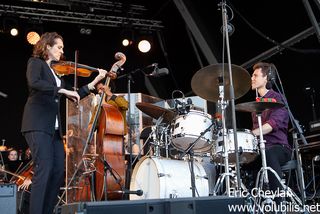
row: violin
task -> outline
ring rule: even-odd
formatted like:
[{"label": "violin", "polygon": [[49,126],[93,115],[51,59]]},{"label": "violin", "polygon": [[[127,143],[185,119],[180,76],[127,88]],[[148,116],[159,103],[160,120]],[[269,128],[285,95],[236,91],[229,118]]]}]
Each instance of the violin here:
[{"label": "violin", "polygon": [[[93,72],[99,72],[98,69],[87,65],[77,63],[76,65],[77,69],[75,73],[75,63],[70,61],[60,61],[58,62],[53,62],[51,66],[57,75],[62,76],[66,75],[75,74],[78,76],[85,77],[89,77],[92,73]],[[118,62],[120,62],[115,66],[119,66],[115,69],[112,67],[111,71],[115,73],[121,66],[122,62],[126,60],[126,58],[124,54],[120,52],[115,53],[115,58],[119,60]],[[106,74],[113,79],[115,79],[117,75],[113,75],[109,73]]]}]

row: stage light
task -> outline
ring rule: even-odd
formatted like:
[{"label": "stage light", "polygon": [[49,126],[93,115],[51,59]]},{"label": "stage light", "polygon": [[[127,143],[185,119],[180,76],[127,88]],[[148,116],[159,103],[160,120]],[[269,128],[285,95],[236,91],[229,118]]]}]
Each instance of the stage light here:
[{"label": "stage light", "polygon": [[10,34],[13,36],[17,36],[19,33],[18,29],[14,27],[10,29]]},{"label": "stage light", "polygon": [[80,32],[81,34],[90,35],[92,33],[92,29],[83,27],[80,28]]},{"label": "stage light", "polygon": [[18,35],[19,34],[18,25],[19,27],[18,22],[18,20],[14,17],[4,17],[2,21],[3,30],[2,31],[3,33],[7,33],[14,37]]},{"label": "stage light", "polygon": [[120,38],[122,38],[122,45],[126,47],[132,45],[133,43],[134,38],[134,34],[132,29],[128,27],[127,27],[123,29],[122,30],[120,34]]},{"label": "stage light", "polygon": [[124,46],[128,46],[133,43],[131,42],[133,41],[129,41],[129,39],[123,39],[122,41],[122,45]]},{"label": "stage light", "polygon": [[27,36],[27,40],[29,44],[34,45],[40,40],[40,36],[37,32],[33,31],[29,31],[31,32],[28,32],[26,38]]},{"label": "stage light", "polygon": [[145,53],[149,52],[151,48],[151,43],[147,40],[141,40],[138,44],[138,48],[140,52]]}]

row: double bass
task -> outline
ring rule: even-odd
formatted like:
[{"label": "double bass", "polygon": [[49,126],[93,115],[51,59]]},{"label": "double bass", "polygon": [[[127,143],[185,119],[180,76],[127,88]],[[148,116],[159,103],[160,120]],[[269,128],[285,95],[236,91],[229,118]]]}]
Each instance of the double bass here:
[{"label": "double bass", "polygon": [[[73,170],[75,176],[69,176],[66,191],[68,202],[85,201],[92,200],[121,199],[122,195],[118,193],[113,194],[113,193],[122,189],[125,178],[125,164],[123,150],[124,122],[121,114],[117,108],[111,105],[103,103],[106,94],[103,92],[99,103],[96,108],[91,120],[93,120],[89,132],[88,131],[87,127],[78,130],[79,131],[85,133],[89,133],[86,140],[81,137],[86,135],[79,134],[79,133],[71,127],[71,130],[76,131],[73,137],[83,139],[79,142],[84,143],[84,146],[82,156],[80,152],[80,160],[89,159],[94,165],[94,172],[81,171],[80,164],[74,172]],[[97,69],[89,66],[67,62],[62,62],[52,66],[59,75],[73,74],[85,77],[90,76],[91,72],[97,71]],[[110,80],[113,76],[109,73],[115,73],[125,63],[126,59],[125,55],[119,52],[114,55],[117,60],[110,69],[113,72],[108,72],[106,80],[104,84],[107,88],[109,86]],[[96,154],[90,154],[90,148],[87,148],[92,141],[98,121],[99,121],[96,138],[97,148]],[[74,110],[78,112],[82,110],[82,106]],[[117,175],[116,179],[111,176],[111,172]],[[81,111],[77,120],[81,121]],[[71,156],[71,161],[76,160],[77,156],[73,158]],[[71,120],[77,118],[73,114]],[[106,164],[110,167],[106,171]],[[78,154],[73,151],[69,154]],[[71,144],[71,149],[74,149]],[[84,160],[82,166],[84,166]]]},{"label": "double bass", "polygon": [[[89,134],[87,142],[90,142],[93,133],[98,121],[99,121],[96,141],[98,157],[95,162],[96,169],[95,174],[95,191],[96,200],[111,200],[122,199],[123,195],[118,193],[120,191],[124,189],[125,181],[125,169],[126,171],[123,143],[125,130],[124,123],[124,119],[118,108],[110,104],[104,103],[106,96],[105,92],[103,91],[101,98],[94,115],[94,119]],[[115,58],[120,59],[112,66],[111,71],[115,72],[125,63],[126,59],[125,55],[121,53],[117,53]],[[104,86],[109,87],[110,80],[110,76],[107,76]]]}]

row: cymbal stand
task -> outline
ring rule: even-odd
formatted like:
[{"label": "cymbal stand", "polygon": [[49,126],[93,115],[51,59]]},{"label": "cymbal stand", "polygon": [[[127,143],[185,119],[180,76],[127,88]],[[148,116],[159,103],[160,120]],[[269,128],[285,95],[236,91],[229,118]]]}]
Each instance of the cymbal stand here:
[{"label": "cymbal stand", "polygon": [[[158,139],[158,125],[159,127],[163,119],[163,117],[165,115],[161,115],[157,120],[155,125],[151,127],[151,132],[148,137],[143,144],[138,154],[133,161],[134,164],[138,158],[139,158],[143,151],[145,146],[150,142],[150,144],[154,145],[154,151],[152,155],[153,156],[159,157],[161,156],[160,152],[161,142],[160,144],[161,140],[162,139]],[[151,147],[150,147],[148,152],[145,154],[146,156],[150,154],[151,150]]]},{"label": "cymbal stand", "polygon": [[[269,189],[269,180],[267,171],[269,170],[272,174],[273,173],[276,178],[285,192],[285,196],[290,199],[293,204],[297,204],[301,207],[303,206],[302,202],[298,196],[292,191],[290,187],[286,186],[282,181],[281,183],[281,179],[277,173],[272,168],[267,166],[266,161],[265,145],[265,141],[263,137],[262,127],[261,112],[257,112],[257,114],[260,138],[259,142],[260,146],[260,152],[262,160],[262,166],[257,175],[256,184],[255,186],[258,191],[262,190],[264,184],[266,187],[268,191]],[[259,194],[258,197],[258,205],[261,204],[268,204],[272,203],[271,199],[272,195],[268,196],[269,195],[265,194],[265,201],[261,203],[261,194]]]},{"label": "cymbal stand", "polygon": [[223,95],[224,94],[223,87],[219,86],[220,99],[218,102],[219,107],[220,105],[222,118],[221,117],[222,125],[223,145],[224,151],[223,155],[224,161],[224,168],[225,172],[220,175],[214,187],[213,192],[214,195],[217,195],[218,191],[219,191],[224,180],[226,181],[226,190],[227,196],[230,196],[230,177],[228,176],[233,176],[233,174],[229,172],[229,163],[228,156],[229,146],[227,142],[227,133],[225,119],[225,109],[227,105],[227,101],[224,100]]},{"label": "cymbal stand", "polygon": [[161,142],[160,144],[160,139],[158,139],[158,132],[159,128],[158,128],[161,123],[163,119],[163,116],[165,115],[161,115],[157,120],[155,126],[152,126],[152,134],[153,144],[155,147],[154,156],[159,157],[161,156],[160,152]]},{"label": "cymbal stand", "polygon": [[169,137],[168,132],[170,125],[168,125],[164,130],[162,134],[161,132],[161,138],[163,135],[164,139],[163,139],[165,143],[166,158],[169,158],[169,146],[171,142],[167,142],[169,141]]}]

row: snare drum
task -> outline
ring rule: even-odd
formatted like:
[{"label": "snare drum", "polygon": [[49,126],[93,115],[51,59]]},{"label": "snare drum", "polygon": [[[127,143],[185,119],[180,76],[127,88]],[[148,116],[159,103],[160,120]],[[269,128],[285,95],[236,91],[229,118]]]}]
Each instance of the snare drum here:
[{"label": "snare drum", "polygon": [[[201,132],[205,131],[212,123],[211,116],[203,112],[194,110],[190,110],[189,114],[178,116],[174,121],[172,129],[172,143],[177,149],[182,150],[186,150],[189,146],[192,143],[199,137]],[[212,134],[213,126],[211,129],[202,136],[198,141],[193,148],[194,151],[199,152],[205,152],[211,149],[212,143]]]},{"label": "snare drum", "polygon": [[[130,183],[130,191],[140,190],[144,191],[142,196],[130,194],[130,200],[143,199],[175,198],[186,197],[192,197],[191,180],[191,176],[189,164],[187,161],[181,160],[174,160],[156,157],[143,157],[134,168]],[[208,179],[205,171],[202,165],[194,160],[194,167],[195,183],[196,189],[200,196],[209,196],[208,183]]]},{"label": "snare drum", "polygon": [[[253,161],[258,155],[259,154],[257,140],[250,130],[244,129],[246,130],[238,131],[237,132],[238,148],[240,163],[249,163]],[[230,164],[236,163],[236,156],[235,152],[234,135],[233,131],[232,129],[227,131],[227,135],[226,138],[228,155],[229,159],[228,158]],[[213,148],[212,146],[212,151],[213,161],[217,163],[223,163],[223,154],[224,152],[223,139],[221,135],[215,142]]]}]

